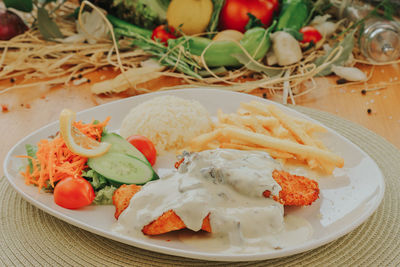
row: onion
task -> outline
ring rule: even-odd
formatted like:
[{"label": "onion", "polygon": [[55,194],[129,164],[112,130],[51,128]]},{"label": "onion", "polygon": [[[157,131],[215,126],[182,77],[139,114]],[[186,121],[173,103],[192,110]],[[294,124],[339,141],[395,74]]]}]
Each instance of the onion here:
[{"label": "onion", "polygon": [[19,16],[14,13],[10,11],[0,10],[0,40],[8,40],[16,36],[25,32],[28,28],[26,25]]}]

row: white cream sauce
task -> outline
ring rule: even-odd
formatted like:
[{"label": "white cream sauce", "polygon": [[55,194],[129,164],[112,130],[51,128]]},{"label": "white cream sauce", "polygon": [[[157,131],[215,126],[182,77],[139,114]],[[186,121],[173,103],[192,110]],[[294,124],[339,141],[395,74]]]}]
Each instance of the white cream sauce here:
[{"label": "white cream sauce", "polygon": [[195,243],[219,250],[248,251],[268,248],[277,249],[303,242],[309,237],[311,230],[303,220],[284,220],[284,205],[262,195],[265,190],[269,190],[271,195],[278,195],[281,188],[272,177],[272,171],[282,167],[266,153],[256,151],[252,152],[226,149],[218,149],[194,153],[184,153],[184,160],[177,171],[171,173],[156,181],[149,182],[132,198],[129,206],[120,216],[114,230],[122,234],[134,236],[143,236],[141,231],[144,226],[155,220],[165,212],[172,209],[183,221],[189,230],[200,231],[203,220],[209,213],[212,234],[203,234],[196,238],[180,235],[182,241],[192,243],[193,239],[203,240]]}]

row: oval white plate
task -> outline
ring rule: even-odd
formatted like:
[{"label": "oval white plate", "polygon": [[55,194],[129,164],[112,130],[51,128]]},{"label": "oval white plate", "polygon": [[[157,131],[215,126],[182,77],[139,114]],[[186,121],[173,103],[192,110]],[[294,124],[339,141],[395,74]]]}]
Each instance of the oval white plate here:
[{"label": "oval white plate", "polygon": [[[9,152],[4,163],[5,174],[11,184],[23,198],[37,207],[58,218],[76,226],[102,236],[141,248],[162,253],[199,259],[223,261],[243,261],[269,259],[291,255],[313,249],[336,239],[348,233],[366,220],[378,207],[383,197],[385,188],[383,175],[374,161],[364,152],[351,142],[334,131],[330,129],[321,138],[329,149],[342,156],[345,160],[345,166],[341,169],[336,169],[333,175],[318,180],[321,189],[320,198],[309,207],[289,209],[288,213],[305,218],[312,226],[314,230],[312,238],[305,243],[297,246],[274,251],[266,251],[249,254],[230,254],[222,252],[218,253],[184,244],[172,235],[153,238],[137,239],[118,235],[110,230],[114,221],[114,206],[98,206],[92,205],[79,210],[72,210],[64,209],[56,205],[51,194],[38,192],[36,187],[25,185],[23,177],[18,173],[27,161],[14,157],[25,154],[25,144],[35,144],[41,139],[47,138],[58,131],[58,120],[40,129],[18,142]],[[212,116],[216,115],[217,109],[221,108],[225,112],[235,112],[241,102],[255,100],[276,104],[267,100],[247,94],[205,88],[185,89],[152,93],[128,98],[92,108],[77,114],[77,119],[87,122],[93,119],[102,120],[111,115],[111,120],[107,128],[111,131],[117,131],[121,124],[122,120],[132,107],[157,96],[169,94],[184,98],[197,100],[207,108]],[[287,107],[277,104],[289,113],[295,116],[311,119]],[[160,159],[154,169],[164,168],[166,163],[172,161]]]}]

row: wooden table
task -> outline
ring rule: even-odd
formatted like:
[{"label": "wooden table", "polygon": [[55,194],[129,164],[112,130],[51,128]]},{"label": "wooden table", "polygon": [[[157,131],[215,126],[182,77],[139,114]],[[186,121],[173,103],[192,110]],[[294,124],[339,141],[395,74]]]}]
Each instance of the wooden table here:
[{"label": "wooden table", "polygon": [[[367,84],[337,87],[336,83],[337,77],[317,78],[317,87],[309,93],[296,99],[296,104],[326,111],[341,117],[362,125],[380,135],[400,149],[400,77],[400,65],[390,65],[371,68],[367,66],[361,67],[368,72],[373,71],[372,77]],[[0,95],[0,105],[6,105],[9,110],[0,112],[0,133],[1,137],[0,148],[0,161],[2,164],[9,149],[20,139],[47,124],[58,119],[60,111],[64,108],[69,108],[76,111],[80,111],[96,105],[122,98],[123,96],[95,97],[90,92],[90,84],[87,83],[79,86],[62,86],[57,88],[33,87],[12,90]],[[155,89],[166,83],[172,83],[177,82],[163,79],[146,85]],[[362,89],[371,88],[382,82],[388,83],[383,89],[361,93]],[[93,73],[87,77],[93,81],[97,81],[102,73]],[[9,86],[10,82],[0,83],[0,89]],[[267,94],[267,97],[280,102],[278,97]],[[253,94],[261,96],[262,92],[258,91]],[[3,175],[3,169],[1,164],[0,174]],[[108,73],[109,77],[114,74]]]}]

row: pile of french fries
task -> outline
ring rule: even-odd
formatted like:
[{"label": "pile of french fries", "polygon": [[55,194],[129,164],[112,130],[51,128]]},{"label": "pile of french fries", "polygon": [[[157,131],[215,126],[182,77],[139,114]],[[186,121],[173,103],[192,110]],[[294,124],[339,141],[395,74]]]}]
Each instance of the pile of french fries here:
[{"label": "pile of french fries", "polygon": [[287,114],[276,106],[256,101],[251,102],[241,103],[236,113],[227,114],[218,109],[218,121],[212,131],[198,136],[191,140],[188,150],[195,152],[211,149],[222,148],[226,148],[244,150],[260,150],[268,152],[273,158],[278,159],[284,162],[289,161],[297,161],[308,165],[312,169],[319,170],[330,175],[336,167],[342,168],[344,164],[343,158],[329,151],[320,140],[312,136],[316,132],[326,132],[325,128],[319,125],[303,119],[296,118]]}]

